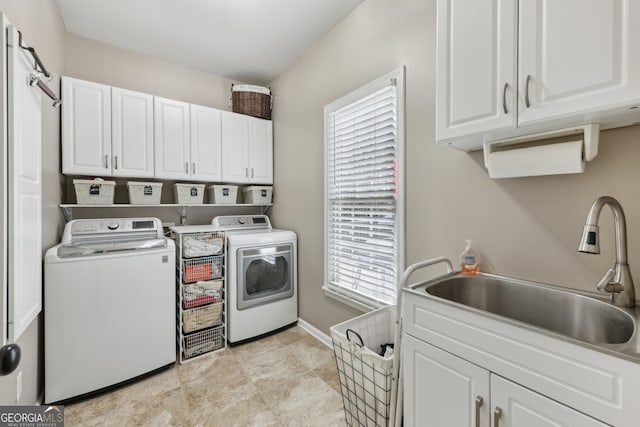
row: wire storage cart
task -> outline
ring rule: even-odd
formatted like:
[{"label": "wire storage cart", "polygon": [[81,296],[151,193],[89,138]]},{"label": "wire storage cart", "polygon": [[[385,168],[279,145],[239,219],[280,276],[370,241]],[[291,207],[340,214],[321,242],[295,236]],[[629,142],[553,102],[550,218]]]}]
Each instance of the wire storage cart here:
[{"label": "wire storage cart", "polygon": [[209,225],[203,226],[181,226],[171,227],[172,236],[176,242],[176,258],[177,343],[180,363],[207,353],[226,348],[225,266],[225,234]]},{"label": "wire storage cart", "polygon": [[384,356],[386,345],[393,343],[395,333],[396,315],[395,306],[386,306],[333,326],[330,329],[336,360],[347,425],[352,426],[387,426],[390,417],[394,355]]}]

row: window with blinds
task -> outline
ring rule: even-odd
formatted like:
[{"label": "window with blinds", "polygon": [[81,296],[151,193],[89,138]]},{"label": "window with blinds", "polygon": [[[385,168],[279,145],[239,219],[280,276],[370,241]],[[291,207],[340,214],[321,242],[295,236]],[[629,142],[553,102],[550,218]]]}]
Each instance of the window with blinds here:
[{"label": "window with blinds", "polygon": [[385,304],[395,304],[397,281],[403,265],[403,211],[402,182],[403,128],[402,107],[404,72],[401,68],[330,104],[325,107],[326,168],[325,255],[325,289],[370,308]]}]

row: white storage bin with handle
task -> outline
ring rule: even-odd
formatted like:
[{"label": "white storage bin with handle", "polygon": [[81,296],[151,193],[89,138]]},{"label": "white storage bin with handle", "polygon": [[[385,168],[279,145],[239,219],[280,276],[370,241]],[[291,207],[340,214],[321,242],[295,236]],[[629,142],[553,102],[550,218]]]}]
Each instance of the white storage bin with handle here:
[{"label": "white storage bin with handle", "polygon": [[245,204],[270,204],[272,201],[272,186],[251,186],[243,188],[243,199]]},{"label": "white storage bin with handle", "polygon": [[233,204],[237,203],[237,193],[238,187],[235,185],[211,185],[207,187],[209,199],[210,203],[219,204]]},{"label": "white storage bin with handle", "polygon": [[100,178],[92,180],[74,179],[73,182],[77,199],[77,203],[83,205],[109,205],[114,203],[115,188],[116,184],[115,181],[106,181]]},{"label": "white storage bin with handle", "polygon": [[132,204],[140,204],[147,205],[160,204],[161,200],[162,184],[161,182],[139,182],[129,181],[127,184],[130,202]]},{"label": "white storage bin with handle", "polygon": [[204,196],[205,184],[183,183],[175,183],[174,186],[174,191],[175,203],[180,204],[203,204]]}]

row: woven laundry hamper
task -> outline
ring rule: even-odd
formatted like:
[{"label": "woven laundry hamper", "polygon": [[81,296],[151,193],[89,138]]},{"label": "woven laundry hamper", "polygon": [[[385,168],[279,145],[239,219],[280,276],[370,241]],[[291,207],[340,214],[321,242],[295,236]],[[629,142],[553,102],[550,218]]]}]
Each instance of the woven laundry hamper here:
[{"label": "woven laundry hamper", "polygon": [[252,116],[269,120],[271,119],[272,98],[270,89],[265,87],[250,85],[236,85],[232,84],[232,111],[238,113]]}]

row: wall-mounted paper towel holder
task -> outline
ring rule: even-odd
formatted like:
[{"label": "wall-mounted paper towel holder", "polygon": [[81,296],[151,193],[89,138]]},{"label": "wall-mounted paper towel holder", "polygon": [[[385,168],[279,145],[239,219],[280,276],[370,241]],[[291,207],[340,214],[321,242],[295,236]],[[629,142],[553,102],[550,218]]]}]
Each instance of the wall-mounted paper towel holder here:
[{"label": "wall-mounted paper towel holder", "polygon": [[[485,165],[491,178],[505,178],[574,173],[580,173],[584,171],[585,161],[591,161],[598,154],[599,130],[598,123],[579,126],[501,140],[486,142],[483,145]],[[545,140],[556,139],[561,137],[563,142],[551,143],[545,143]]]}]

